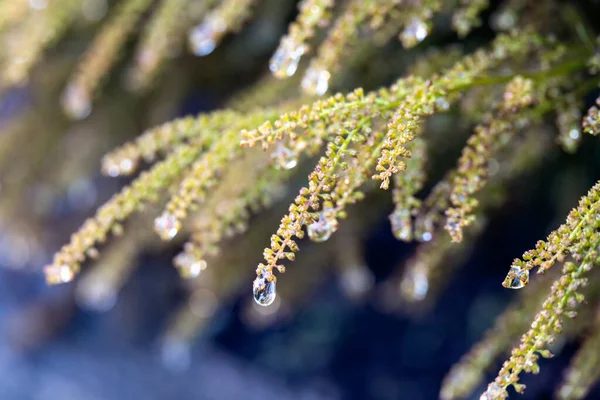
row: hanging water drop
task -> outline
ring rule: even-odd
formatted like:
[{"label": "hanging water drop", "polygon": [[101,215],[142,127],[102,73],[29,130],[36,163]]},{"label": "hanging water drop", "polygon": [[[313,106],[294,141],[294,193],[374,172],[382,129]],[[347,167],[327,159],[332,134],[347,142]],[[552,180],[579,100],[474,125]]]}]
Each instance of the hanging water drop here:
[{"label": "hanging water drop", "polygon": [[410,213],[408,209],[400,209],[394,211],[389,217],[389,218],[394,236],[399,240],[407,242],[412,240],[412,221]]},{"label": "hanging water drop", "polygon": [[440,111],[448,111],[450,107],[450,105],[448,101],[445,97],[441,96],[437,98],[436,98],[435,102],[436,108]]},{"label": "hanging water drop", "polygon": [[326,93],[328,89],[330,74],[327,70],[310,67],[306,72],[302,80],[301,85],[302,89],[306,92],[310,94],[317,95],[322,95]]},{"label": "hanging water drop", "polygon": [[275,162],[274,163],[275,168],[282,170],[288,170],[292,169],[297,165],[297,161],[295,153],[290,149],[286,147],[280,143],[275,150],[271,155],[271,159]]},{"label": "hanging water drop", "polygon": [[511,266],[511,267],[502,285],[506,288],[514,289],[518,289],[522,288],[528,284],[529,278],[529,270],[520,268],[519,266]]},{"label": "hanging water drop", "polygon": [[61,104],[66,114],[71,118],[77,120],[85,119],[91,112],[91,102],[90,95],[81,87],[74,83],[67,86],[61,97]]},{"label": "hanging water drop", "polygon": [[171,240],[178,232],[180,228],[180,223],[174,215],[167,213],[163,213],[160,217],[156,218],[154,225],[156,231],[163,240]]},{"label": "hanging water drop", "polygon": [[182,278],[189,279],[195,278],[199,276],[201,272],[207,268],[207,262],[204,260],[199,260],[192,254],[185,252],[181,252],[174,258],[173,263],[177,268]]},{"label": "hanging water drop", "polygon": [[297,69],[300,60],[305,51],[305,47],[302,45],[297,45],[294,41],[289,38],[284,38],[270,60],[269,67],[275,77],[280,79],[293,76]]},{"label": "hanging water drop", "polygon": [[428,29],[427,24],[420,19],[415,16],[406,27],[400,35],[400,39],[402,43],[405,48],[409,48],[413,47],[422,41],[427,37],[428,33]]},{"label": "hanging water drop", "polygon": [[193,53],[198,56],[205,56],[213,52],[216,47],[218,40],[225,30],[226,26],[223,20],[217,17],[207,17],[204,22],[194,27],[190,30],[188,40]]},{"label": "hanging water drop", "polygon": [[327,241],[336,230],[337,230],[338,224],[337,220],[331,211],[332,210],[323,210],[319,215],[319,219],[316,221],[308,225],[307,229],[309,238],[315,242],[322,242]]},{"label": "hanging water drop", "polygon": [[72,281],[75,275],[74,271],[70,266],[66,265],[56,265],[52,264],[44,267],[44,273],[48,284],[55,284],[66,283]]},{"label": "hanging water drop", "polygon": [[259,305],[264,306],[268,306],[273,303],[276,297],[276,280],[270,272],[263,272],[254,280],[253,285],[253,294],[255,302]]}]

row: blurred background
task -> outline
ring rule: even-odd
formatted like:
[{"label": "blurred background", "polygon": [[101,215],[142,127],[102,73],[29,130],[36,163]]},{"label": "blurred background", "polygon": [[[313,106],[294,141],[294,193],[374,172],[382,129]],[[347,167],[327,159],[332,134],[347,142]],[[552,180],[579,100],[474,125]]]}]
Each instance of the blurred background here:
[{"label": "blurred background", "polygon": [[[349,212],[357,216],[343,222],[335,241],[326,245],[303,243],[298,258],[278,280],[278,301],[268,308],[257,307],[252,300],[251,281],[262,250],[312,164],[308,163],[281,192],[271,210],[252,217],[250,230],[238,239],[227,240],[217,266],[228,272],[205,272],[199,278],[227,283],[220,291],[181,279],[171,262],[183,242],[164,244],[155,239],[151,224],[157,210],[150,208],[125,226],[125,235],[105,245],[94,269],[86,266],[81,277],[68,284],[50,287],[45,283],[41,268],[88,216],[129,180],[125,178],[106,178],[99,173],[102,154],[153,126],[180,116],[213,110],[240,99],[239,95],[265,78],[269,58],[296,11],[295,1],[264,0],[239,35],[230,35],[207,57],[193,57],[181,43],[175,50],[176,61],[167,63],[151,89],[140,93],[123,87],[129,64],[124,60],[116,65],[89,117],[75,123],[64,116],[59,100],[66,81],[113,2],[86,0],[81,5],[82,14],[64,39],[55,45],[34,68],[28,84],[5,87],[0,102],[0,400],[251,399],[438,399],[441,382],[452,365],[479,339],[517,294],[500,286],[512,260],[556,227],[600,176],[600,143],[586,137],[576,154],[566,154],[554,146],[543,147],[543,163],[509,182],[506,199],[491,211],[480,235],[438,263],[443,275],[435,282],[414,280],[411,305],[399,299],[397,284],[417,246],[397,241],[392,234],[387,217],[393,208],[388,194],[374,193],[371,200]],[[368,90],[392,82],[431,49],[446,48],[458,41],[444,16],[434,21],[435,30],[420,46],[406,51],[396,42],[377,49],[362,46],[337,80],[333,91],[363,86]],[[435,139],[450,135],[458,139],[434,149],[426,194],[438,178],[454,164],[474,123],[454,112],[431,119],[425,131]],[[567,338],[558,345],[562,351],[552,359],[543,361],[540,375],[523,377],[528,389],[522,399],[549,399],[579,341]],[[458,50],[467,51],[485,43],[494,35],[491,25],[497,5],[484,14],[484,25],[469,35]],[[471,399],[476,399],[500,366],[499,360]],[[582,2],[583,10],[596,10],[596,2]],[[590,106],[598,93],[589,93],[583,110]],[[123,53],[132,53],[136,42],[133,37]],[[34,9],[44,2],[28,0]],[[600,398],[598,389],[589,398]]]}]

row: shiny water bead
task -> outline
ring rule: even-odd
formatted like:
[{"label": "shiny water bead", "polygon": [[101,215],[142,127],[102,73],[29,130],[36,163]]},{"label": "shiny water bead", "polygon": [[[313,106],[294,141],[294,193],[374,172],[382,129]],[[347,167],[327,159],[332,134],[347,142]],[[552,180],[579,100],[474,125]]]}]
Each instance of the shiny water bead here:
[{"label": "shiny water bead", "polygon": [[400,286],[400,290],[404,297],[409,299],[413,301],[420,301],[424,300],[428,292],[429,287],[429,283],[428,278],[425,272],[421,269],[415,269],[408,272],[406,276],[402,280]]},{"label": "shiny water bead", "polygon": [[134,170],[137,164],[132,160],[128,158],[124,158],[119,160],[111,158],[106,158],[103,162],[102,169],[103,173],[111,177],[117,177],[123,175],[130,175]]},{"label": "shiny water bead", "polygon": [[290,149],[279,143],[275,150],[271,155],[271,159],[274,163],[275,168],[282,170],[289,170],[294,168],[297,164],[297,159],[295,153]]},{"label": "shiny water bead", "polygon": [[218,39],[222,35],[226,28],[225,22],[220,17],[207,17],[204,22],[192,28],[189,33],[188,38],[191,50],[196,56],[205,56],[213,52],[217,44]]},{"label": "shiny water bead", "polygon": [[401,209],[399,210],[395,210],[389,217],[393,234],[399,240],[407,242],[413,239],[412,230],[412,219],[410,213],[408,209]]},{"label": "shiny water bead", "polygon": [[199,260],[193,255],[189,253],[185,252],[181,252],[174,258],[173,263],[177,268],[182,278],[189,279],[195,278],[199,276],[201,272],[207,268],[207,262],[204,260]]},{"label": "shiny water bead", "polygon": [[529,270],[516,266],[511,266],[511,267],[503,283],[504,287],[512,289],[518,289],[522,288],[528,284],[529,278]]},{"label": "shiny water bead", "polygon": [[494,13],[490,19],[491,24],[494,29],[498,31],[507,31],[513,28],[517,22],[518,18],[516,14],[511,10],[502,10],[499,12]]},{"label": "shiny water bead", "polygon": [[56,265],[52,264],[44,267],[44,272],[46,279],[47,283],[52,285],[57,284],[66,283],[72,281],[75,275],[74,271],[70,266],[66,265]]},{"label": "shiny water bead", "polygon": [[373,287],[374,281],[374,276],[366,266],[352,266],[345,269],[340,276],[340,286],[349,297],[357,297],[361,296],[367,292]]},{"label": "shiny water bead", "polygon": [[405,28],[400,35],[400,39],[402,43],[405,48],[409,48],[413,47],[422,41],[427,37],[428,33],[428,29],[427,24],[418,18],[414,17]]},{"label": "shiny water bead", "polygon": [[296,44],[291,38],[284,38],[270,60],[269,67],[275,77],[280,79],[293,76],[297,69],[300,60],[305,51],[305,46]]},{"label": "shiny water bead", "polygon": [[117,291],[111,282],[105,281],[91,275],[88,275],[79,281],[75,291],[75,299],[78,305],[83,308],[86,309],[99,312],[106,312],[111,310],[116,304],[118,299],[118,295]]},{"label": "shiny water bead", "polygon": [[268,272],[264,272],[255,279],[253,283],[253,294],[255,302],[259,305],[263,306],[267,306],[271,305],[274,301],[276,297],[276,279]]},{"label": "shiny water bead", "polygon": [[71,118],[77,120],[85,119],[92,111],[90,95],[82,88],[76,84],[69,84],[66,88],[61,97],[61,104],[66,115]]},{"label": "shiny water bead", "polygon": [[328,210],[323,210],[319,215],[319,219],[316,221],[308,225],[307,229],[308,235],[311,240],[315,242],[323,242],[328,240],[331,236],[338,228],[338,224],[337,220],[333,214]]},{"label": "shiny water bead", "polygon": [[169,240],[173,238],[178,232],[180,228],[180,223],[175,216],[168,213],[163,213],[161,216],[155,219],[154,226],[156,231],[163,240]]},{"label": "shiny water bead", "polygon": [[330,74],[327,70],[310,67],[306,72],[302,80],[301,85],[302,88],[306,93],[316,95],[322,95],[326,93],[328,89],[329,85]]},{"label": "shiny water bead", "polygon": [[422,233],[420,239],[423,242],[428,242],[432,240],[433,236],[431,232],[426,231]]},{"label": "shiny water bead", "polygon": [[435,99],[435,104],[438,111],[448,111],[450,107],[450,105],[448,101],[445,97],[439,97]]}]

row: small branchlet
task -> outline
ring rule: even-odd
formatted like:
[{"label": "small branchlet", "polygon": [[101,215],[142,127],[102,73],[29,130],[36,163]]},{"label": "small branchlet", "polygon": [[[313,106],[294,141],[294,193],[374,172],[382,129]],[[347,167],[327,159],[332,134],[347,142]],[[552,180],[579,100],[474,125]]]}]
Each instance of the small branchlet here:
[{"label": "small branchlet", "polygon": [[190,4],[190,0],[162,0],[158,8],[152,16],[143,33],[134,55],[134,63],[129,71],[127,84],[130,89],[138,91],[147,90],[154,81],[166,59],[174,57],[181,49],[184,33],[187,26],[185,22],[186,12]]},{"label": "small branchlet", "polygon": [[389,217],[394,236],[399,240],[407,242],[413,240],[413,217],[416,216],[421,203],[415,196],[422,188],[426,177],[425,173],[426,153],[426,142],[422,139],[418,138],[414,140],[410,149],[411,154],[405,172],[394,176],[394,186],[392,194],[394,205],[394,210]]},{"label": "small branchlet", "polygon": [[600,371],[598,368],[600,361],[600,319],[597,313],[595,322],[590,333],[578,350],[566,372],[564,380],[554,395],[560,400],[577,400],[585,398],[594,384],[600,377]]},{"label": "small branchlet", "polygon": [[110,71],[130,35],[136,27],[138,21],[146,10],[152,5],[152,0],[126,0],[120,4],[111,18],[104,26],[84,55],[75,75],[67,85],[61,101],[67,115],[75,119],[82,119],[88,116],[91,111],[92,101],[96,91]]},{"label": "small branchlet", "polygon": [[189,33],[189,45],[194,54],[198,56],[205,56],[212,53],[227,33],[239,31],[251,14],[251,10],[256,0],[224,0],[208,13],[202,22],[198,25],[192,28]]},{"label": "small branchlet", "polygon": [[280,78],[286,78],[294,75],[298,67],[299,62],[302,56],[310,51],[310,46],[309,41],[315,34],[316,28],[328,26],[331,15],[331,8],[334,6],[335,0],[302,0],[299,5],[299,13],[294,22],[289,25],[288,32],[281,40],[279,46],[270,61],[269,67],[275,77]]},{"label": "small branchlet", "polygon": [[213,142],[222,129],[232,121],[242,116],[238,112],[227,110],[214,112],[210,114],[201,114],[196,117],[186,117],[162,124],[145,132],[132,142],[127,143],[104,156],[102,163],[102,171],[105,175],[113,177],[131,175],[142,161],[153,162],[159,154],[169,152],[178,145],[188,141],[193,142],[195,146],[202,148]]},{"label": "small branchlet", "polygon": [[557,229],[550,233],[546,241],[538,241],[535,248],[524,253],[522,259],[515,259],[505,280],[502,285],[509,288],[522,287],[528,283],[529,271],[538,266],[538,273],[542,273],[548,270],[557,262],[563,262],[569,254],[577,258],[589,243],[591,226],[595,224],[596,218],[600,211],[600,203],[597,198],[600,187],[597,183],[580,201],[578,207],[573,209],[567,217],[566,222]]},{"label": "small branchlet", "polygon": [[517,131],[517,125],[520,121],[521,111],[532,105],[535,100],[532,81],[521,77],[515,77],[507,86],[501,103],[495,113],[488,116],[486,121],[476,127],[473,135],[469,138],[458,162],[457,172],[453,179],[450,197],[451,207],[446,210],[447,219],[445,227],[454,242],[462,241],[463,229],[474,221],[473,212],[479,202],[472,196],[483,188],[486,183],[488,174],[488,164],[492,156],[509,143],[511,138]]},{"label": "small branchlet", "polygon": [[[600,244],[600,238],[595,232],[600,226],[600,212],[598,206],[600,202],[600,183],[597,183],[580,202],[580,206],[571,213],[567,219],[567,225],[572,226],[573,214],[590,216],[590,220],[583,229],[574,228],[571,240],[563,246],[559,243],[564,237],[558,236],[550,243],[571,249],[570,253],[576,262],[566,261],[562,270],[563,275],[553,283],[550,294],[544,301],[541,309],[534,318],[530,329],[522,336],[520,345],[512,350],[510,359],[505,362],[494,382],[490,383],[483,399],[504,399],[508,396],[506,388],[511,385],[519,392],[524,391],[524,385],[519,383],[519,376],[521,372],[537,373],[539,369],[538,360],[540,355],[546,358],[552,355],[545,347],[553,342],[556,334],[561,332],[564,317],[575,317],[574,308],[585,299],[580,290],[587,284],[586,275],[599,260],[597,249]],[[519,271],[511,271],[505,282],[509,284],[516,279],[523,282],[523,278],[519,275]]]}]

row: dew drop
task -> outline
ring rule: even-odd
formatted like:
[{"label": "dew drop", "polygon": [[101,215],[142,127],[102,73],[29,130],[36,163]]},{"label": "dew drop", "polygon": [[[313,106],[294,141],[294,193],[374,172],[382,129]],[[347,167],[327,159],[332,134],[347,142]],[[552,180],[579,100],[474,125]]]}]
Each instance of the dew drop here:
[{"label": "dew drop", "polygon": [[428,242],[432,240],[433,237],[431,232],[425,231],[427,232],[423,232],[421,236],[421,240],[424,242]]},{"label": "dew drop", "polygon": [[61,98],[61,104],[66,114],[71,118],[77,120],[85,119],[91,112],[91,102],[90,95],[82,88],[76,84],[69,84],[65,90]]},{"label": "dew drop", "polygon": [[305,51],[305,47],[302,45],[297,45],[293,40],[286,38],[282,40],[280,45],[270,60],[269,67],[275,77],[280,79],[293,76],[297,69],[300,60]]},{"label": "dew drop", "polygon": [[389,218],[394,236],[399,240],[407,242],[412,240],[412,221],[411,216],[409,210],[405,209],[401,209],[399,210],[395,210],[389,217]]},{"label": "dew drop", "polygon": [[73,270],[70,266],[66,265],[56,265],[52,264],[45,267],[44,271],[46,278],[47,284],[56,284],[65,283],[69,282],[73,280],[75,275]]},{"label": "dew drop", "polygon": [[409,48],[413,47],[422,41],[427,37],[428,33],[428,28],[425,22],[424,23],[421,19],[414,17],[400,35],[400,39],[402,43],[405,48]]},{"label": "dew drop", "polygon": [[338,224],[337,220],[330,210],[327,209],[319,213],[319,219],[316,221],[308,225],[307,229],[309,238],[315,242],[323,242],[328,240],[331,236],[338,228]]},{"label": "dew drop", "polygon": [[413,301],[421,301],[425,299],[427,295],[429,288],[429,283],[427,275],[421,268],[417,268],[409,271],[403,279],[400,285],[400,289],[403,295],[409,299]]},{"label": "dew drop", "polygon": [[255,302],[259,305],[263,306],[267,306],[271,305],[274,301],[276,297],[276,281],[270,272],[263,272],[254,280],[253,285],[253,293]]},{"label": "dew drop", "polygon": [[297,160],[294,152],[288,148],[281,144],[279,144],[274,152],[271,154],[271,158],[274,162],[275,168],[282,170],[289,170],[294,168],[297,164]]},{"label": "dew drop", "polygon": [[343,271],[340,277],[340,284],[345,293],[352,298],[360,297],[370,290],[373,286],[374,282],[374,277],[370,270],[364,266],[352,266]]},{"label": "dew drop", "polygon": [[163,240],[171,240],[178,232],[180,228],[180,223],[175,216],[168,213],[163,213],[160,217],[156,218],[154,225],[156,231]]},{"label": "dew drop", "polygon": [[226,29],[226,25],[222,19],[217,17],[208,17],[204,22],[192,28],[189,33],[188,38],[192,52],[198,56],[205,56],[213,52],[216,47],[218,39]]},{"label": "dew drop", "polygon": [[518,289],[522,288],[528,284],[529,278],[529,270],[516,266],[511,266],[511,267],[503,283],[503,287],[513,289]]},{"label": "dew drop", "polygon": [[329,81],[331,75],[327,70],[310,67],[306,72],[302,80],[301,85],[304,91],[310,94],[317,95],[322,95],[326,93],[328,89]]},{"label": "dew drop", "polygon": [[118,294],[114,287],[108,282],[96,279],[93,276],[89,275],[83,278],[85,279],[79,281],[75,293],[75,298],[80,307],[93,311],[102,312],[106,312],[112,309],[115,305],[118,299]]},{"label": "dew drop", "polygon": [[448,101],[445,97],[437,97],[435,101],[436,106],[439,111],[445,111],[449,110],[450,106],[449,102]]},{"label": "dew drop", "polygon": [[201,272],[207,268],[207,262],[204,260],[199,260],[191,254],[186,252],[182,252],[177,255],[173,261],[178,270],[180,274],[183,278],[188,279],[195,278],[199,276]]}]

